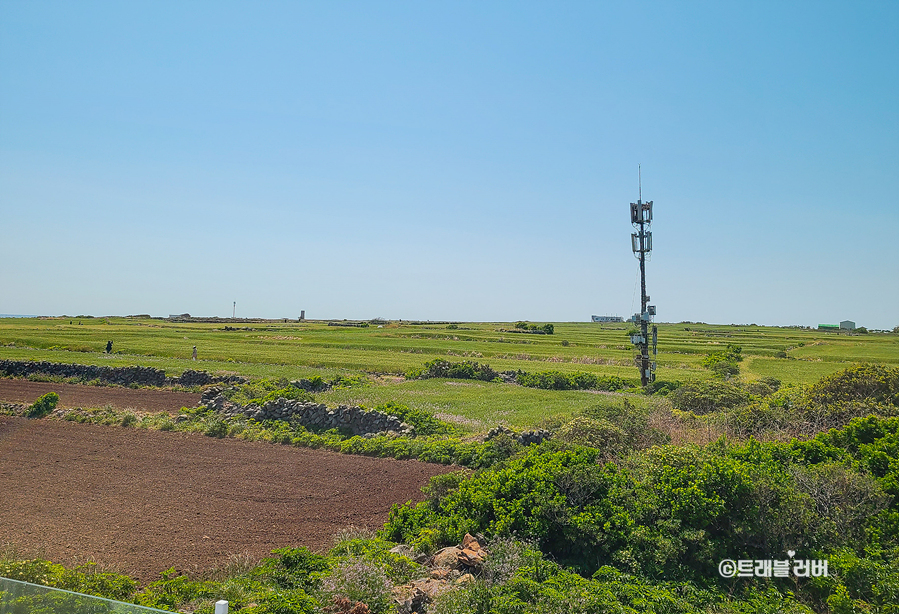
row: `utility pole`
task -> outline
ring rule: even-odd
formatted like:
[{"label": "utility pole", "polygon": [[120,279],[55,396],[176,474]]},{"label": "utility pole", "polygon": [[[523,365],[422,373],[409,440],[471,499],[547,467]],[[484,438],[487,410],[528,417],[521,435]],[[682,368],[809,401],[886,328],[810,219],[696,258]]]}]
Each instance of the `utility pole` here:
[{"label": "utility pole", "polygon": [[[631,336],[631,341],[640,354],[635,357],[635,363],[640,372],[641,384],[644,387],[655,380],[656,363],[650,361],[650,348],[649,325],[656,313],[656,307],[648,304],[650,297],[646,292],[646,279],[645,266],[646,258],[652,249],[652,234],[649,228],[651,228],[653,201],[642,202],[642,181],[640,168],[638,165],[638,174],[639,194],[637,203],[630,203],[631,223],[639,231],[632,234],[632,251],[639,261],[640,265],[641,291],[641,312],[633,315],[630,321],[640,326],[640,332]],[[657,327],[652,325],[652,352],[654,358],[657,354]]]},{"label": "utility pole", "polygon": [[236,300],[235,302],[234,300],[233,305],[232,319],[235,319],[236,315]]}]

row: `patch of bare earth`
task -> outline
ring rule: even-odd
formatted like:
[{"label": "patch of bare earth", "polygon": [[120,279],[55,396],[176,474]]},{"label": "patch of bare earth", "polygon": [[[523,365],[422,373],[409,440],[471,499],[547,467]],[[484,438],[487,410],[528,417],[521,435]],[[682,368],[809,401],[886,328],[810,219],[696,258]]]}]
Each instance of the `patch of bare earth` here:
[{"label": "patch of bare earth", "polygon": [[176,413],[183,407],[194,407],[199,403],[201,394],[155,389],[135,389],[113,386],[96,386],[48,382],[37,382],[24,379],[14,379],[0,378],[0,401],[31,404],[40,396],[49,392],[55,392],[60,396],[59,406],[68,408],[81,407],[102,407],[110,405],[119,409],[133,408],[149,412],[165,412]]},{"label": "patch of bare earth", "polygon": [[168,567],[194,574],[226,565],[233,555],[264,558],[273,548],[302,545],[315,549],[328,548],[335,533],[348,526],[379,528],[385,521],[392,504],[422,499],[420,489],[434,475],[450,471],[450,467],[390,459],[380,459],[231,439],[214,439],[202,435],[80,424],[69,422],[0,416],[0,546],[11,546],[23,556],[39,556],[67,564],[91,560],[147,583]]}]

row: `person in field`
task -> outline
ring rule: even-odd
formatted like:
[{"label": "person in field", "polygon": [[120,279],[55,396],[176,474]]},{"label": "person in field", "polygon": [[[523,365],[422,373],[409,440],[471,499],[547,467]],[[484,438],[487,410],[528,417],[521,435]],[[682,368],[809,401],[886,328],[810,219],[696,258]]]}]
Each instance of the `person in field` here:
[{"label": "person in field", "polygon": [[106,345],[106,350],[104,351],[108,354],[111,353],[112,349],[113,342],[110,340],[109,340]]},{"label": "person in field", "polygon": [[197,360],[197,347],[195,346],[193,346],[192,355],[192,360]]}]

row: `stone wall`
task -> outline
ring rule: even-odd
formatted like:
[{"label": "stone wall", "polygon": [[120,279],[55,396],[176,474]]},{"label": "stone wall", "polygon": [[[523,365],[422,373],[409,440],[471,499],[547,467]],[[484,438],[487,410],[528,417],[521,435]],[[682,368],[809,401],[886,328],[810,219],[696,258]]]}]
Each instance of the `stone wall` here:
[{"label": "stone wall", "polygon": [[167,385],[200,386],[215,383],[246,383],[246,379],[239,376],[213,376],[204,371],[187,370],[178,377],[167,377],[163,370],[147,367],[136,366],[116,367],[29,361],[0,360],[0,375],[15,377],[26,377],[33,374],[39,374],[69,378],[76,378],[87,381],[96,379],[104,382],[126,386],[133,385],[162,387]]},{"label": "stone wall", "polygon": [[241,415],[258,420],[287,420],[296,421],[304,427],[315,430],[344,429],[355,435],[370,436],[380,433],[394,433],[404,435],[414,435],[414,428],[392,415],[355,406],[341,405],[333,409],[319,403],[280,398],[266,403],[262,406],[252,405],[243,406],[229,401],[216,389],[209,389],[204,394],[200,403],[228,418]]},{"label": "stone wall", "polygon": [[69,378],[77,378],[85,380],[92,380],[96,379],[106,382],[126,386],[133,384],[152,386],[164,386],[166,382],[165,372],[151,367],[130,366],[126,367],[115,367],[73,364],[55,363],[40,361],[22,361],[0,360],[0,374],[17,377],[26,377],[32,374],[41,374]]},{"label": "stone wall", "polygon": [[552,437],[552,432],[542,429],[525,431],[518,433],[507,427],[500,425],[490,430],[486,438],[488,441],[502,434],[504,434],[516,440],[523,445],[539,444]]}]

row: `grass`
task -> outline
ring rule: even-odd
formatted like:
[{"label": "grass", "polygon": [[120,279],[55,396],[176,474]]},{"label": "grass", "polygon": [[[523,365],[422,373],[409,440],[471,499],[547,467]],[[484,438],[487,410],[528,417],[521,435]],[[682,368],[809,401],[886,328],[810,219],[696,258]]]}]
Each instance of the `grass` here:
[{"label": "grass", "polygon": [[[327,403],[358,403],[369,407],[391,401],[434,411],[480,430],[502,422],[519,428],[537,424],[547,416],[566,416],[597,402],[599,395],[583,391],[544,391],[503,384],[438,380],[406,381],[398,376],[435,358],[484,361],[497,370],[586,372],[636,379],[632,350],[627,335],[630,324],[554,323],[555,335],[534,335],[509,332],[515,323],[460,323],[453,329],[444,324],[389,323],[381,327],[356,328],[328,326],[326,322],[265,322],[233,324],[237,330],[224,330],[226,324],[166,322],[160,319],[95,318],[0,319],[0,359],[30,360],[116,366],[137,365],[156,367],[174,376],[190,368],[221,374],[293,379],[320,375],[328,380],[336,375],[366,375],[370,385],[330,391],[318,396]],[[659,325],[658,377],[663,380],[684,381],[709,378],[712,374],[699,364],[705,355],[735,343],[743,347],[742,379],[750,380],[773,375],[785,383],[806,384],[857,362],[899,364],[899,334],[847,335],[795,328],[680,323]],[[193,345],[199,348],[199,361],[190,360]],[[104,354],[107,340],[113,340],[113,354]],[[774,358],[783,351],[788,358]]]}]

